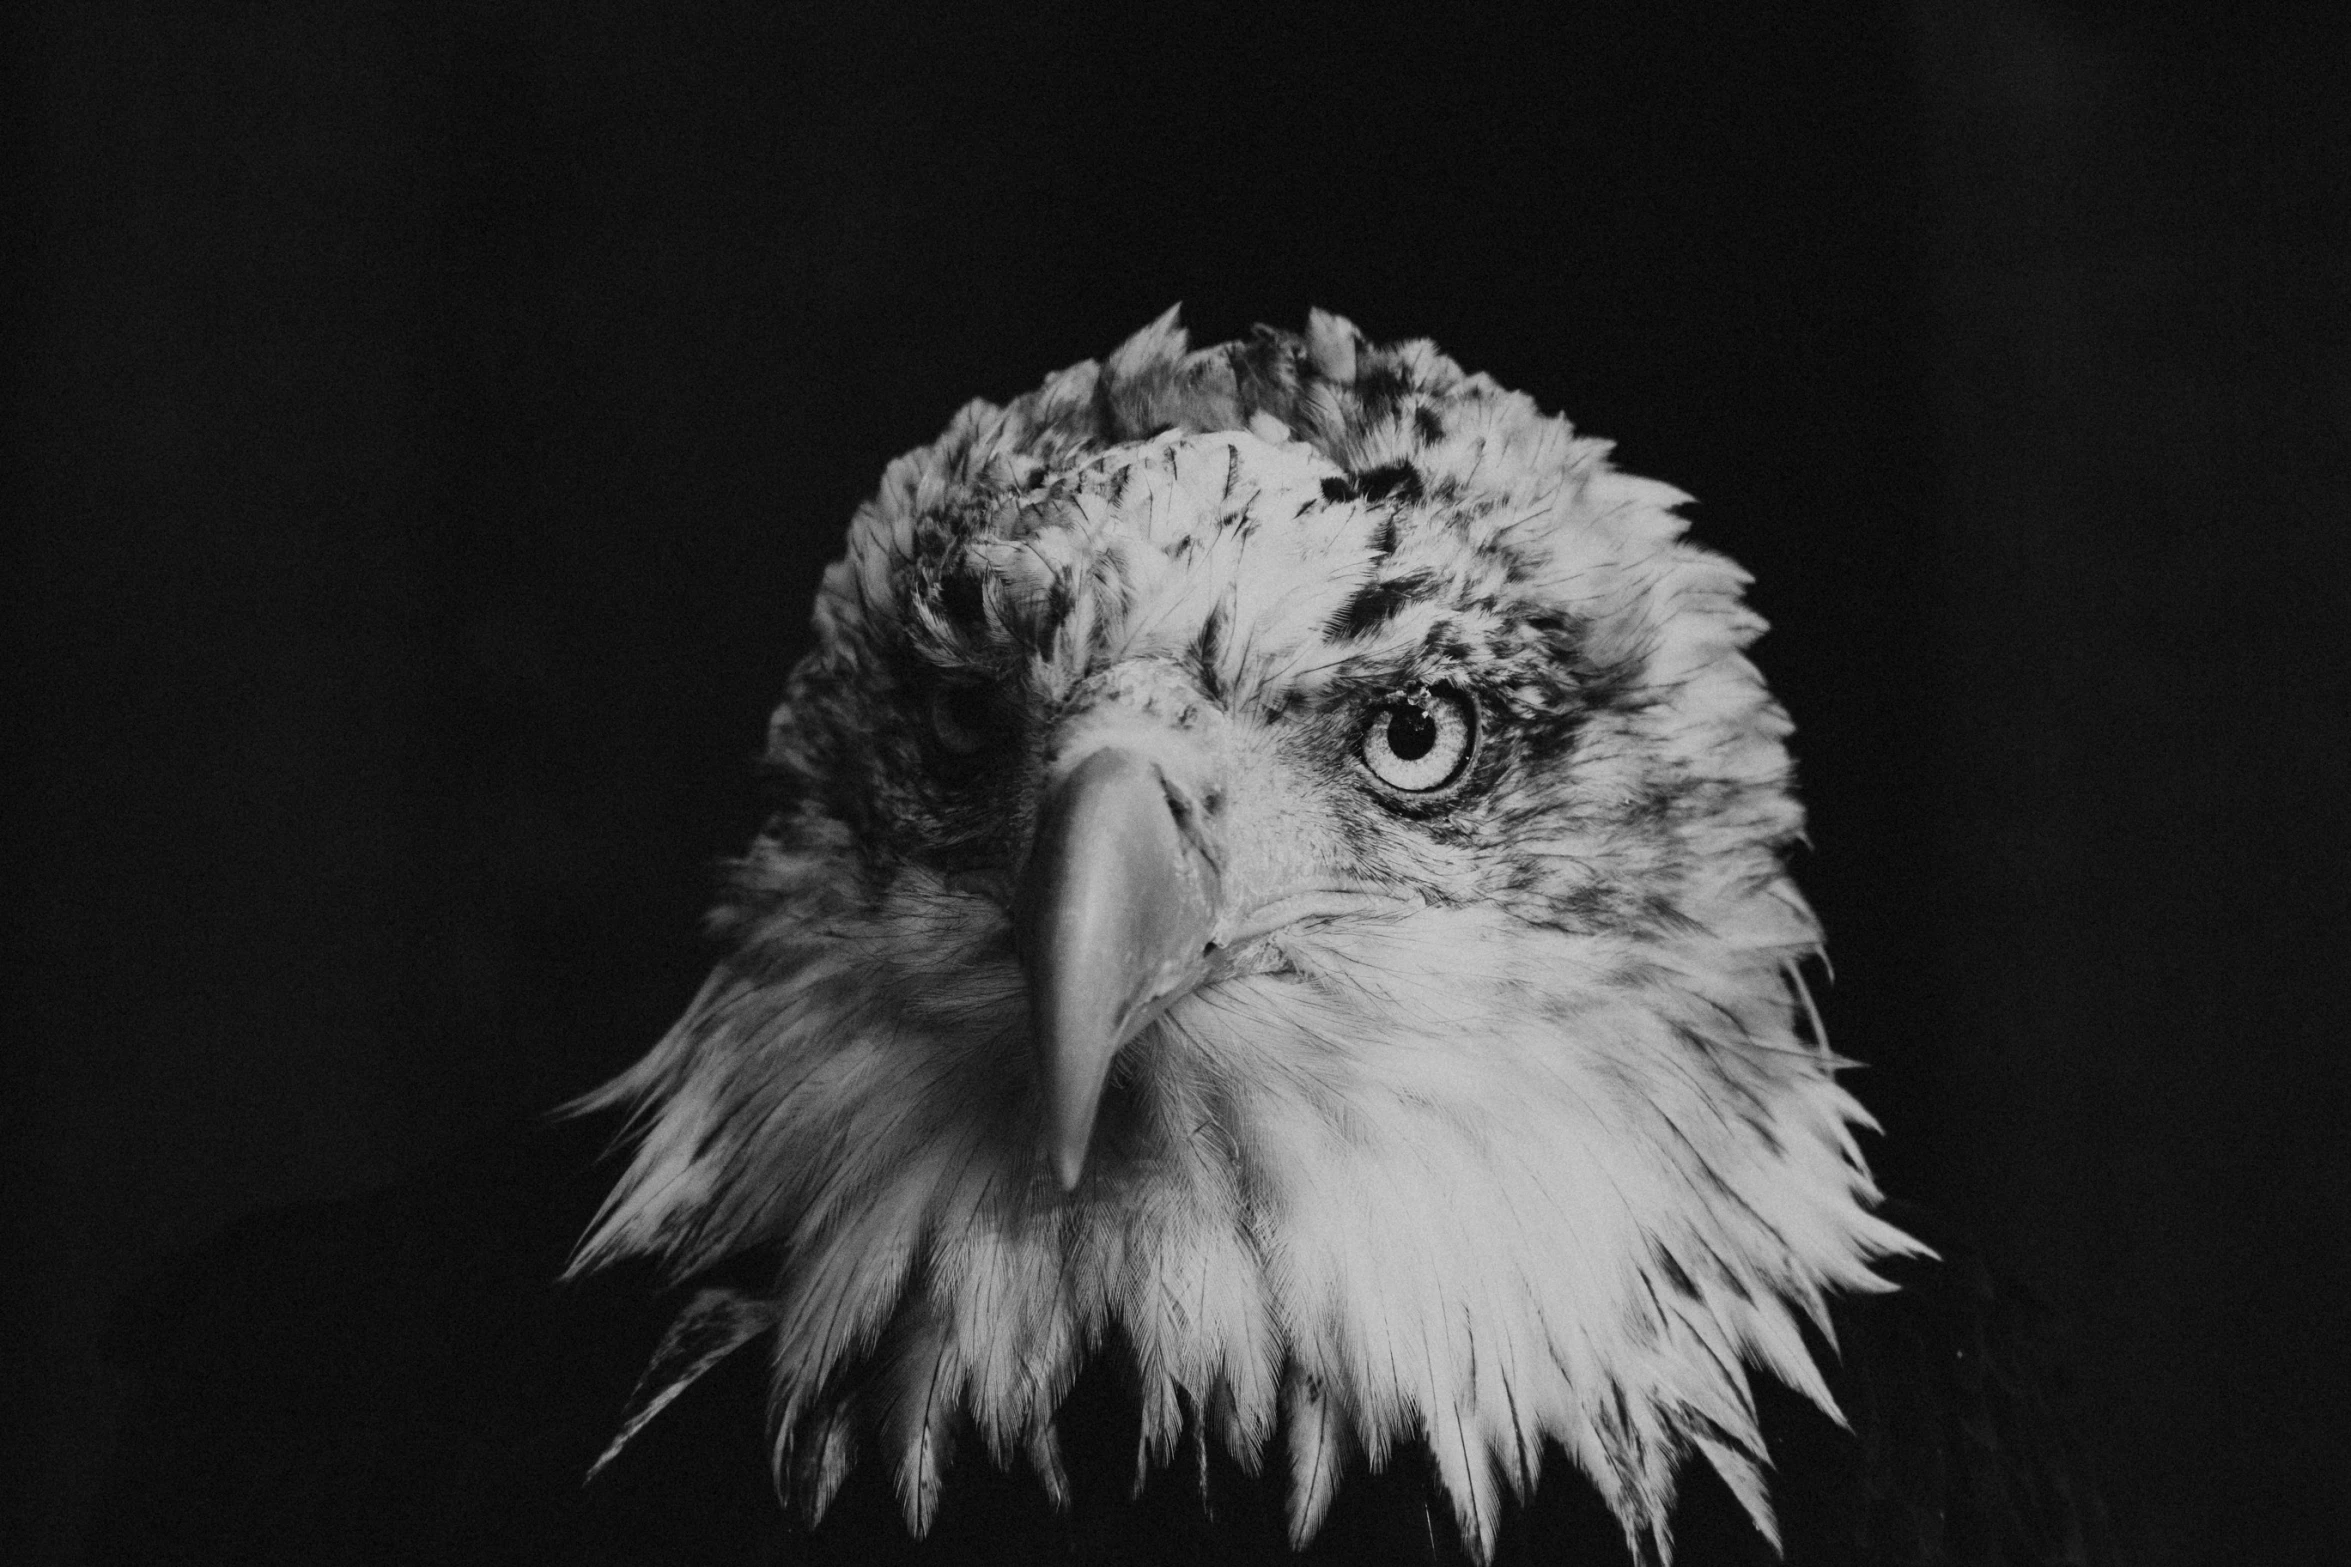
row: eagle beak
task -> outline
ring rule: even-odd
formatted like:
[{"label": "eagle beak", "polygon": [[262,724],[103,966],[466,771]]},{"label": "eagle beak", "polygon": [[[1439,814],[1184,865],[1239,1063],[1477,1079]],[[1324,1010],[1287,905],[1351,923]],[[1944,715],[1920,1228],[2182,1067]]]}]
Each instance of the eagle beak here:
[{"label": "eagle beak", "polygon": [[1206,976],[1206,955],[1219,904],[1218,869],[1196,804],[1155,762],[1135,751],[1111,744],[1091,752],[1052,780],[1041,802],[1033,847],[1015,897],[1016,930],[1028,982],[1032,1039],[1044,1107],[1045,1150],[1065,1191],[1074,1190],[1081,1176],[1103,1090],[1115,1054]]}]

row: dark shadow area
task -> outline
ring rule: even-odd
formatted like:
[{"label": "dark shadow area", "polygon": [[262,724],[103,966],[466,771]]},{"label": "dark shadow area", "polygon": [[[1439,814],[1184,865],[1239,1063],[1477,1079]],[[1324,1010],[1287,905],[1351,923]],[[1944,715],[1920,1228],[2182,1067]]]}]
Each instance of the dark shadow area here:
[{"label": "dark shadow area", "polygon": [[[2345,520],[2351,513],[2351,57],[2342,28],[2259,7],[2223,28],[2090,3],[1563,9],[1551,20],[1262,7],[1105,27],[1098,9],[606,4],[47,7],[16,23],[14,153],[30,204],[11,244],[9,662],[27,701],[11,764],[5,1275],[5,1419],[28,1437],[5,1479],[12,1560],[76,1560],[129,1386],[105,1354],[112,1303],[170,1291],[174,1256],[265,1210],[373,1193],[429,1235],[428,1169],[475,1171],[454,1256],[510,1255],[517,1282],[554,1268],[587,1215],[479,1150],[640,1055],[695,989],[712,869],[759,821],[750,763],[847,518],[891,456],[929,438],[967,397],[1010,397],[1180,302],[1199,343],[1336,309],[1377,339],[1426,336],[1699,498],[1694,531],[1755,572],[1763,670],[1794,715],[1813,843],[1797,870],[1830,930],[1829,1029],[1889,1134],[1872,1152],[1888,1188],[1942,1209],[2055,1306],[2116,1515],[2153,1563],[2324,1562],[2345,1549],[2343,1387],[2333,1365],[2351,1215],[2336,988],[2350,943]],[[545,1483],[618,1407],[659,1315],[477,1323],[436,1314],[432,1246],[364,1276],[418,1282],[397,1331],[461,1339],[446,1370],[565,1402],[512,1483]],[[330,1275],[359,1266],[323,1240],[297,1254]]]}]

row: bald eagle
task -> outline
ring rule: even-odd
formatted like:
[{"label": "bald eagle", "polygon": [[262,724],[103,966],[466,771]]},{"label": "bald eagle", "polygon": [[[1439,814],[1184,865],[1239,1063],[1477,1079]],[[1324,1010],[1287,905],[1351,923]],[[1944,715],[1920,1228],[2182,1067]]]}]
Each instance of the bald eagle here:
[{"label": "bald eagle", "polygon": [[1800,830],[1782,714],[1744,651],[1760,632],[1735,565],[1686,541],[1678,491],[1611,467],[1607,447],[1420,343],[1375,348],[1336,316],[1192,353],[1173,315],[1002,408],[974,402],[858,511],[765,747],[780,805],[731,874],[715,922],[720,960],[674,1030],[580,1110],[372,1196],[255,1217],[155,1278],[117,1317],[116,1355],[137,1377],[90,1554],[96,1562],[1145,1563],[2106,1563],[2111,1537],[2055,1398],[2041,1315],[1944,1224],[1875,1190],[1804,976],[1822,937],[1784,862]]},{"label": "bald eagle", "polygon": [[[1671,1559],[1678,1494],[1700,1475],[1769,1550],[1782,1543],[1760,1390],[1793,1396],[1839,1426],[1833,1304],[1881,1292],[1931,1254],[1884,1211],[1854,1134],[1871,1120],[1842,1084],[1803,978],[1822,936],[1784,861],[1801,828],[1781,710],[1744,651],[1761,630],[1734,563],[1687,541],[1679,491],[1611,466],[1608,446],[1420,342],[1375,347],[1338,316],[1193,352],[1173,313],[1005,406],[972,402],[934,443],[895,461],[853,522],[765,747],[784,802],[736,867],[714,922],[724,956],[673,1031],[581,1109],[627,1109],[634,1152],[572,1266],[650,1257],[701,1289],[663,1344],[603,1464],[700,1375],[745,1344],[763,1346],[772,1474],[812,1540],[853,1478],[886,1489],[907,1542],[931,1536],[973,1477],[1027,1475],[1040,1518],[1071,1515],[1077,1445],[1128,1444],[1136,1487],[1176,1466],[1195,1476],[1203,1516],[1255,1517],[1290,1549],[1365,1553],[1325,1537],[1335,1504],[1410,1468],[1428,1505],[1404,1558],[1550,1559],[1536,1501],[1549,1484],[1595,1493],[1633,1558]],[[1038,1552],[1141,1560],[1142,1544],[1040,1529]]]}]

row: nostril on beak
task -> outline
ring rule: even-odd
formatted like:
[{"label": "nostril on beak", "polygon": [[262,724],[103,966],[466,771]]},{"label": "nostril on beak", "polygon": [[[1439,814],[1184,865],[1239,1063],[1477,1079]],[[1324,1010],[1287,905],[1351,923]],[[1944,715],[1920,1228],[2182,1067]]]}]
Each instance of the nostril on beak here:
[{"label": "nostril on beak", "polygon": [[1205,811],[1190,790],[1155,767],[1154,771],[1171,819],[1180,837],[1211,876],[1222,875],[1222,859],[1210,824],[1221,811],[1222,793],[1212,788],[1205,796],[1210,808]]},{"label": "nostril on beak", "polygon": [[1164,798],[1179,829],[1189,828],[1194,812],[1191,802],[1181,789],[1161,772],[1159,779]]}]

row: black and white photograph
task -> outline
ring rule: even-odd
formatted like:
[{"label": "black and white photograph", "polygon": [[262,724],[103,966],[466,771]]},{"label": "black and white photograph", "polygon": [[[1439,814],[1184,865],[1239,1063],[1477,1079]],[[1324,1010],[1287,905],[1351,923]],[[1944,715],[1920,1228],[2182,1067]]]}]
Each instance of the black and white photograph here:
[{"label": "black and white photograph", "polygon": [[14,693],[1,1175],[0,1558],[45,1567],[366,1563],[1474,1567],[2322,1567],[2351,1559],[2351,22],[2319,6],[1969,0],[1444,7],[38,0],[7,22],[7,634]]}]

